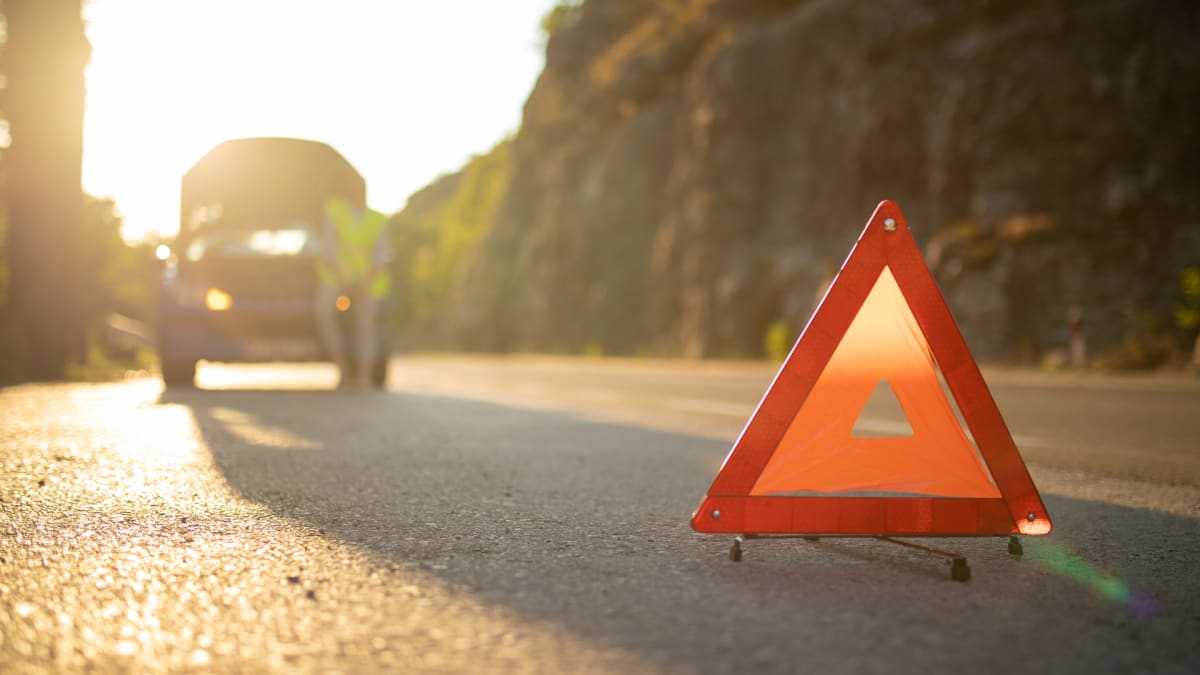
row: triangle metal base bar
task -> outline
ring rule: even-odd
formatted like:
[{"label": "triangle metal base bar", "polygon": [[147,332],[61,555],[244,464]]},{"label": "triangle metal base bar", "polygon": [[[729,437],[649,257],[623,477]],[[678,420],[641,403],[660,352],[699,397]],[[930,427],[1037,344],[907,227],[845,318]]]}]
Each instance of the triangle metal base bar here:
[{"label": "triangle metal base bar", "polygon": [[[930,554],[948,559],[951,564],[951,580],[964,582],[970,579],[971,574],[969,566],[965,557],[959,553],[935,548],[897,539],[887,536],[873,536],[874,539],[922,551]],[[743,553],[743,545],[747,539],[769,538],[776,539],[789,539],[800,538],[810,542],[818,542],[822,537],[811,535],[773,535],[743,534],[735,537],[729,553],[730,559],[735,562],[741,562]],[[1014,556],[1023,556],[1023,547],[1017,535],[1010,535],[1008,539],[1008,552]],[[841,536],[837,538],[847,538]]]}]

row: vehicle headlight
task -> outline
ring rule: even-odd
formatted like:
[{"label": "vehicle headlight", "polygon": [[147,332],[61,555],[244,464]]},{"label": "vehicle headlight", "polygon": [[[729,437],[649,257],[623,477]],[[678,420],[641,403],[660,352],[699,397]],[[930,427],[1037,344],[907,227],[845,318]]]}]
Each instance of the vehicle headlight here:
[{"label": "vehicle headlight", "polygon": [[207,289],[205,296],[205,305],[208,310],[215,311],[224,311],[229,309],[232,305],[232,297],[226,292],[216,287]]}]

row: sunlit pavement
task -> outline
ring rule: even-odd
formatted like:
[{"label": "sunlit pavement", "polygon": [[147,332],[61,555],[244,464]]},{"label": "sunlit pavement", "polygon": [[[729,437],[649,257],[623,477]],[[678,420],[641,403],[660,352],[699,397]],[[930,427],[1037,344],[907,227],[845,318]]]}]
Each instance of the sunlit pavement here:
[{"label": "sunlit pavement", "polygon": [[1022,382],[1020,374],[1000,374],[996,394],[1015,436],[1042,446],[1023,448],[1057,526],[1051,537],[1026,540],[1024,559],[1011,558],[1001,539],[937,540],[969,558],[974,578],[966,584],[951,582],[944,561],[871,540],[751,541],[741,564],[728,561],[729,538],[692,534],[687,521],[771,373],[767,367],[446,358],[397,360],[389,393],[330,392],[335,376],[328,366],[202,367],[199,389],[163,392],[155,380],[98,385],[31,385],[0,390],[0,672],[122,671],[567,672],[1191,672],[1200,646],[1200,490],[1195,487],[1197,393],[1186,383]]}]

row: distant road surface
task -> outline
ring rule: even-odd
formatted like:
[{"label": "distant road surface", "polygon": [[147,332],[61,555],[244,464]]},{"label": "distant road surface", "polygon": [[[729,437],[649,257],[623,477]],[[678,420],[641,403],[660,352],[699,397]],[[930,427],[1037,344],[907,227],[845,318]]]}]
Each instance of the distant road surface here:
[{"label": "distant road surface", "polygon": [[[730,537],[693,534],[687,522],[775,370],[764,364],[446,356],[396,358],[388,392],[331,392],[335,374],[327,365],[201,366],[198,389],[168,390],[146,377],[118,383],[29,385],[0,389],[0,673],[149,672],[888,673],[1193,673],[1200,645],[1200,387],[1187,378],[1070,376],[994,370],[984,373],[1055,522],[1051,536],[1025,539],[1023,558],[1009,556],[1003,539],[937,539],[929,543],[965,554],[973,572],[969,583],[952,582],[944,559],[871,539],[749,540],[742,563],[729,561]],[[859,421],[865,433],[896,434],[906,423],[886,400],[871,401]]]},{"label": "distant road surface", "polygon": [[[570,410],[610,419],[630,419],[662,428],[703,433],[729,440],[735,439],[774,377],[777,366],[755,363],[596,360],[544,357],[479,358],[427,358],[404,359],[395,370],[394,384],[411,390]],[[1166,483],[1200,486],[1200,381],[1177,375],[1136,375],[1048,374],[1017,370],[985,369],[985,379],[1026,461]],[[859,420],[864,430],[884,433],[905,427],[901,412],[873,398]]]}]

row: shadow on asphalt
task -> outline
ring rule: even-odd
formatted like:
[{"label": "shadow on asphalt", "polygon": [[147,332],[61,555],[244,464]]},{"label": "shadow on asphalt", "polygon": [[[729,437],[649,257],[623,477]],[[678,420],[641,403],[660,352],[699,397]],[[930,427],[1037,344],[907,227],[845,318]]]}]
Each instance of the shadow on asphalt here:
[{"label": "shadow on asphalt", "polygon": [[[726,557],[731,538],[695,535],[687,523],[729,447],[722,441],[581,420],[567,413],[538,411],[443,397],[393,393],[170,390],[160,403],[187,406],[225,481],[238,493],[398,565],[412,566],[490,602],[598,642],[637,652],[668,667],[708,672],[803,661],[813,667],[846,666],[846,658],[901,664],[933,649],[949,661],[999,669],[1035,656],[1048,671],[1112,670],[1114,651],[1159,662],[1185,662],[1200,636],[1200,582],[1194,573],[1200,524],[1193,519],[1060,495],[1044,494],[1057,529],[1051,537],[1027,540],[1024,559],[1008,556],[1003,539],[935,540],[932,545],[959,550],[969,558],[974,577],[967,585],[951,582],[945,561],[873,540],[750,541],[740,565]],[[257,442],[245,426],[264,429]],[[887,636],[864,645],[865,634]]]}]

